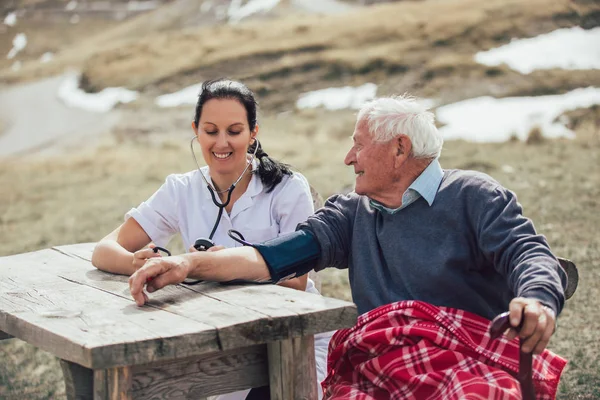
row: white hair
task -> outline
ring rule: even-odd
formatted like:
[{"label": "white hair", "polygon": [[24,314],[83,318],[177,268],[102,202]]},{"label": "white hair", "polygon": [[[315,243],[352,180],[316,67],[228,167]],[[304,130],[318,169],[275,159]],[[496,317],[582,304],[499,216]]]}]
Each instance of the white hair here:
[{"label": "white hair", "polygon": [[365,121],[375,142],[387,142],[402,134],[407,135],[412,143],[412,153],[415,158],[434,158],[439,157],[443,143],[443,138],[435,125],[433,112],[428,111],[427,107],[417,101],[417,99],[409,95],[402,95],[375,99],[365,104],[358,113],[358,122]]}]

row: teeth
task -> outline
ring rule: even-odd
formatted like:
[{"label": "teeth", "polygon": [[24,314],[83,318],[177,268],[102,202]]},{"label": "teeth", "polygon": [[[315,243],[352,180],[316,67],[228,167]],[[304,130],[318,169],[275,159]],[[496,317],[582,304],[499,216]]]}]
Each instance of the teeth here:
[{"label": "teeth", "polygon": [[213,151],[213,155],[217,158],[222,159],[224,159],[228,157],[232,154],[231,152],[227,153],[214,153]]}]

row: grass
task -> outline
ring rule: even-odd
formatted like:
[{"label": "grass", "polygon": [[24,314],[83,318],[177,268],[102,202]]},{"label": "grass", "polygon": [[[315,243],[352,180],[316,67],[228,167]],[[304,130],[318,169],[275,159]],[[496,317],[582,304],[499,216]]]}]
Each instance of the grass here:
[{"label": "grass", "polygon": [[[555,253],[574,260],[580,268],[580,287],[561,315],[559,329],[551,342],[551,348],[571,361],[563,377],[559,398],[595,398],[600,377],[600,336],[600,310],[598,306],[600,273],[600,237],[596,234],[600,221],[600,172],[594,167],[600,159],[600,139],[597,122],[600,112],[597,108],[575,113],[578,138],[572,141],[564,140],[545,141],[531,145],[516,141],[497,144],[476,144],[459,141],[446,143],[441,161],[445,168],[475,168],[485,171],[516,192],[527,216],[533,219],[538,231],[546,235]],[[5,161],[0,164],[0,236],[7,238],[0,243],[0,255],[20,253],[54,245],[97,240],[121,222],[123,213],[145,199],[161,184],[167,174],[194,168],[183,134],[180,139],[170,138],[159,142],[142,137],[121,139],[121,143],[108,145],[93,152],[70,157],[50,158],[44,160],[24,159]],[[354,116],[350,112],[328,113],[313,110],[311,115],[296,112],[283,117],[266,115],[262,121],[262,138],[265,149],[272,155],[288,162],[304,173],[317,190],[326,196],[352,184],[352,172],[340,162],[349,145],[348,137],[352,131]],[[11,383],[5,398],[18,398],[24,389],[52,391],[58,396],[61,386],[55,367],[43,372],[49,376],[38,382],[30,380],[28,373],[35,363],[23,364],[19,355],[31,357],[35,352],[11,356],[0,369],[0,378]],[[334,270],[323,273],[323,293],[330,296],[350,299],[346,272]],[[1,343],[0,348],[7,354],[12,353],[14,346],[21,351],[23,344]]]},{"label": "grass", "polygon": [[[72,66],[84,69],[84,85],[91,90],[122,85],[143,91],[141,100],[120,110],[125,116],[112,134],[98,139],[100,145],[94,149],[74,147],[61,156],[34,156],[0,160],[0,256],[71,243],[97,241],[121,222],[125,212],[151,195],[170,173],[187,171],[195,167],[187,149],[192,107],[164,110],[152,107],[152,96],[176,90],[209,77],[227,75],[243,79],[258,93],[264,114],[260,120],[262,142],[267,152],[299,169],[324,197],[352,187],[354,173],[342,163],[356,117],[351,111],[294,110],[292,106],[299,93],[326,86],[378,82],[380,95],[406,92],[437,99],[440,104],[482,95],[504,96],[561,93],[579,87],[600,84],[600,70],[578,71],[547,70],[522,76],[505,66],[487,67],[473,63],[473,53],[505,43],[513,37],[528,37],[578,23],[588,27],[598,25],[599,3],[586,0],[427,0],[419,2],[400,2],[361,10],[357,13],[329,17],[293,16],[260,23],[180,29],[198,7],[197,1],[173,1],[158,10],[121,23],[89,21],[89,34],[84,33],[85,24],[65,27],[49,22],[20,20],[18,27],[27,33],[31,43],[22,54],[23,69],[13,72],[8,61],[0,61],[0,83],[9,84],[57,74]],[[559,318],[560,326],[549,347],[570,361],[560,385],[559,399],[591,399],[600,397],[600,234],[600,170],[600,106],[569,113],[577,140],[540,140],[540,132],[531,130],[529,144],[514,140],[497,144],[479,144],[460,141],[446,142],[441,159],[443,167],[474,169],[486,172],[517,193],[527,215],[547,238],[556,254],[574,260],[580,269],[580,287]],[[64,398],[62,375],[56,358],[17,340],[0,341],[0,399]],[[347,274],[343,270],[323,271],[323,294],[350,300]],[[57,50],[53,62],[41,65],[36,59],[47,49]],[[14,31],[0,38],[0,52],[9,50]]]},{"label": "grass", "polygon": [[486,94],[494,87],[495,95],[559,93],[600,80],[600,71],[590,71],[574,74],[569,71],[543,71],[525,77],[504,67],[487,67],[476,64],[472,58],[476,51],[491,48],[507,42],[513,37],[529,37],[561,27],[593,21],[600,8],[597,3],[581,0],[498,0],[484,2],[480,0],[429,0],[422,2],[399,2],[377,6],[342,15],[323,17],[293,15],[269,21],[269,29],[265,29],[264,21],[243,23],[238,25],[180,29],[182,15],[197,9],[197,2],[181,1],[125,22],[117,27],[95,34],[62,50],[51,64],[25,63],[21,71],[0,70],[0,81],[13,82],[59,73],[69,65],[84,69],[82,82],[89,92],[107,87],[124,86],[153,94],[170,92],[212,77],[225,75],[242,79],[260,94],[263,103],[273,109],[287,109],[302,91],[318,88],[325,82],[332,86],[379,81],[381,94],[409,91],[424,97],[434,96],[446,101]]}]

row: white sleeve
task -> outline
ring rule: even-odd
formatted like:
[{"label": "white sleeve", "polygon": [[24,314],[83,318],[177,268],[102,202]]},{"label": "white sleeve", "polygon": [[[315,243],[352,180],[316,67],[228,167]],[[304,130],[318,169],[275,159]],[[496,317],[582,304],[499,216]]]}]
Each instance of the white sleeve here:
[{"label": "white sleeve", "polygon": [[308,217],[314,213],[313,203],[309,185],[305,177],[298,173],[294,173],[287,180],[277,195],[274,204],[275,217],[279,225],[279,231],[278,236],[295,231],[298,224],[307,220]]},{"label": "white sleeve", "polygon": [[140,204],[137,208],[133,208],[125,215],[125,219],[134,218],[140,225],[153,242],[159,246],[165,246],[169,241],[171,237],[179,231],[178,214],[179,192],[183,183],[178,175],[169,175],[163,185],[146,201]]}]

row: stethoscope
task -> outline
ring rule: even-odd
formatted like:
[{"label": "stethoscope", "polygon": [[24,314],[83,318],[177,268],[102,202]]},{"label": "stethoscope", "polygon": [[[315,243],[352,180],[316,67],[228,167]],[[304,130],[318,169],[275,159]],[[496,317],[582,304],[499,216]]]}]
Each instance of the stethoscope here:
[{"label": "stethoscope", "polygon": [[[194,248],[199,251],[205,251],[214,246],[214,241],[212,240],[221,220],[224,209],[230,204],[233,191],[249,169],[253,165],[259,146],[258,139],[255,138],[256,144],[254,151],[244,170],[236,181],[226,190],[218,191],[211,184],[207,179],[201,169],[198,162],[192,145],[197,138],[195,135],[190,142],[190,149],[194,160],[202,178],[206,184],[211,196],[213,202],[219,209],[217,217],[208,238],[201,237],[195,240]],[[253,245],[246,241],[240,232],[232,229],[228,230],[228,236],[237,242],[248,247]],[[161,251],[171,257],[171,251],[156,245],[153,249],[154,253]],[[269,283],[271,282],[260,282],[241,280],[235,280],[224,283],[246,283],[250,282],[256,284]],[[227,196],[225,202],[220,202],[217,198],[216,194],[221,194],[227,192]],[[181,282],[188,285],[194,285],[204,281],[195,279],[194,281]]]}]

